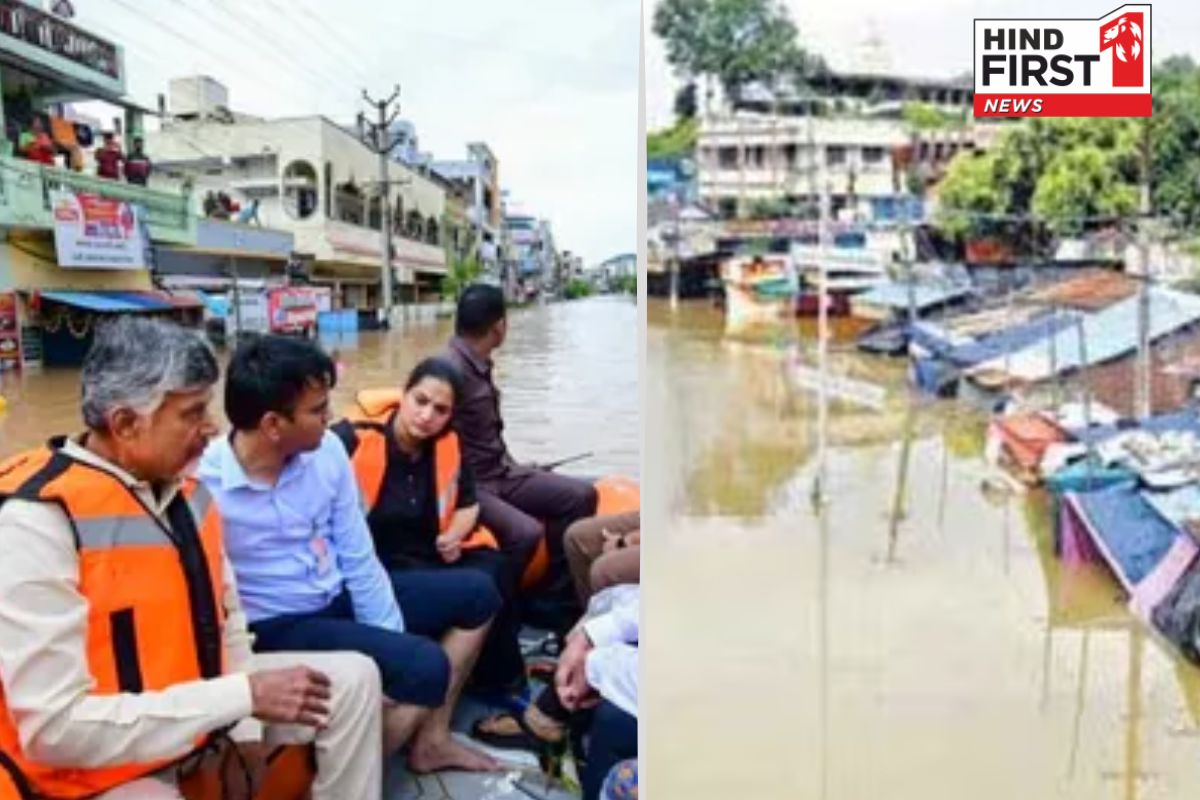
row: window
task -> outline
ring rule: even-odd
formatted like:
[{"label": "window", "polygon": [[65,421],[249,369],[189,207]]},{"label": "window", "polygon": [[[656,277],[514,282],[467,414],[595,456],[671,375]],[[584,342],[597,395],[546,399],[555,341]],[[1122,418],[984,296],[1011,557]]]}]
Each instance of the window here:
[{"label": "window", "polygon": [[848,152],[846,146],[835,146],[826,146],[826,165],[830,167],[844,165],[847,161]]},{"label": "window", "polygon": [[341,221],[356,225],[363,225],[366,217],[366,204],[361,191],[351,180],[336,187],[336,198],[337,218]]},{"label": "window", "polygon": [[718,150],[718,166],[722,169],[736,169],[738,166],[738,151],[736,147],[720,147]]},{"label": "window", "polygon": [[884,161],[885,151],[883,147],[864,147],[862,151],[862,158],[864,165],[877,165]]},{"label": "window", "polygon": [[313,165],[305,161],[299,160],[290,163],[283,172],[284,209],[293,219],[307,219],[318,209],[318,186],[317,173]]},{"label": "window", "polygon": [[783,151],[785,162],[788,168],[791,169],[795,167],[798,154],[798,146],[794,144],[789,144],[784,146]]}]

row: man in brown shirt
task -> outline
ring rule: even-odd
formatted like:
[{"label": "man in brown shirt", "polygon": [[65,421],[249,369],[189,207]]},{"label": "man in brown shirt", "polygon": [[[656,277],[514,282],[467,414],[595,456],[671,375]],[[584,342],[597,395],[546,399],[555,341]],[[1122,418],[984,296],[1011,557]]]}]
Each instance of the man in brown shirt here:
[{"label": "man in brown shirt", "polygon": [[594,515],[597,501],[596,491],[589,483],[518,463],[511,455],[504,440],[500,406],[500,394],[492,379],[492,353],[504,343],[507,330],[506,304],[500,288],[477,284],[468,288],[457,303],[456,334],[449,343],[446,355],[463,373],[463,396],[458,399],[453,425],[461,440],[464,458],[476,476],[481,522],[495,533],[503,547],[523,570],[542,536],[547,536],[552,562],[561,561],[563,530],[575,520]]}]

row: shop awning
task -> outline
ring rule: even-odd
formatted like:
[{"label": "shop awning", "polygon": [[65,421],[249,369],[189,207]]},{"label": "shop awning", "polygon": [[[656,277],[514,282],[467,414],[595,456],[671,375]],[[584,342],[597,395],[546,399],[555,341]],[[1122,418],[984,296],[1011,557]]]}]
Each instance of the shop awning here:
[{"label": "shop awning", "polygon": [[130,291],[126,292],[110,291],[85,292],[80,291],[41,291],[39,295],[41,299],[63,304],[86,310],[103,313],[168,311],[180,308],[198,308],[203,306],[202,300],[193,293],[171,293],[156,291]]}]

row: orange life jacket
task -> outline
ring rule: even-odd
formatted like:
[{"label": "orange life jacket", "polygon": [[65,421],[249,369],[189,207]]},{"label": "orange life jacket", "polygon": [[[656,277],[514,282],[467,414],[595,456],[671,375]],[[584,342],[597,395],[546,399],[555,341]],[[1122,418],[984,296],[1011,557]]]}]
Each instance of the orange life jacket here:
[{"label": "orange life jacket", "polygon": [[[366,423],[383,425],[402,401],[403,391],[399,389],[378,388],[359,390],[355,397],[355,403],[345,410],[344,418],[356,427]],[[640,506],[640,487],[634,480],[618,476],[608,476],[593,483],[599,500],[595,514],[602,515],[614,514],[637,510]],[[543,537],[539,542],[521,579],[521,587],[526,590],[536,586],[549,571],[550,561],[547,543]],[[366,475],[367,482],[377,486],[382,482],[382,472],[376,480],[373,467]],[[355,468],[361,487],[365,478],[356,464]],[[491,547],[496,547],[494,535],[488,532],[492,542]],[[454,458],[460,458],[457,449]],[[377,487],[373,497],[378,498]],[[370,496],[364,488],[364,497]],[[487,529],[481,527],[476,534]],[[382,448],[382,453],[386,455],[386,448]],[[457,448],[457,436],[454,443]]]},{"label": "orange life jacket", "polygon": [[[93,685],[91,692],[98,695],[158,691],[180,683],[219,676],[226,670],[222,634],[224,624],[221,528],[219,514],[206,489],[195,480],[185,480],[180,494],[167,509],[168,526],[160,522],[118,478],[99,468],[67,456],[54,441],[49,446],[19,454],[0,464],[0,504],[11,498],[56,504],[65,511],[74,529],[79,563],[79,591],[87,600],[86,660]],[[91,768],[70,768],[38,764],[24,754],[15,724],[0,685],[0,798],[23,797],[29,794],[58,798],[81,798],[100,793],[169,765],[171,760]]]},{"label": "orange life jacket", "polygon": [[[387,466],[387,426],[381,423],[369,421],[348,421],[337,425],[342,431],[348,423],[357,441],[350,458],[363,498],[367,514],[376,506],[381,492]],[[448,431],[436,440],[434,452],[435,488],[437,496],[439,532],[448,530],[457,509],[460,476],[462,463],[458,437],[453,431]],[[499,549],[494,535],[483,526],[479,526],[461,543],[463,549],[482,548]]]}]

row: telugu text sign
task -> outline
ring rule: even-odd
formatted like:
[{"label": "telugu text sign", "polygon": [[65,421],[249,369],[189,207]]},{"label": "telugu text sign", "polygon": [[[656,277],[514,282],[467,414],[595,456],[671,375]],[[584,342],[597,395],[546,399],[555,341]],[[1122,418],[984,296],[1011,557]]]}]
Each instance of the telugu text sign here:
[{"label": "telugu text sign", "polygon": [[63,267],[114,270],[146,269],[146,243],[137,207],[130,203],[87,193],[55,192],[52,196],[52,204],[56,252],[59,265]]}]

